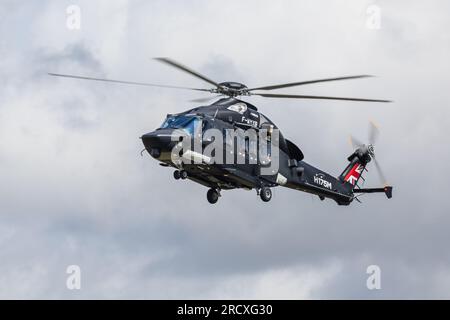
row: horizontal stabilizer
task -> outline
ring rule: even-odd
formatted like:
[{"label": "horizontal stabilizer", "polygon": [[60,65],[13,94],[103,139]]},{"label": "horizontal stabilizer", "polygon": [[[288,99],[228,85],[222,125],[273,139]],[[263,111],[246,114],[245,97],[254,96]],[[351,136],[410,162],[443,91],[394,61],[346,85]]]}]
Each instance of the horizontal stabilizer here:
[{"label": "horizontal stabilizer", "polygon": [[392,198],[392,193],[393,187],[391,186],[386,186],[383,188],[368,188],[354,189],[354,193],[385,193],[388,199]]}]

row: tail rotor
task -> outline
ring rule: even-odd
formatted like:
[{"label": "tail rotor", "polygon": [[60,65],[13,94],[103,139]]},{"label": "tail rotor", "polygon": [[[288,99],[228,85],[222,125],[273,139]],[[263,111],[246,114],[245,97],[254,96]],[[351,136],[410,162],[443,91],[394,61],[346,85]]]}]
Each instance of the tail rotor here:
[{"label": "tail rotor", "polygon": [[[348,160],[351,161],[361,162],[364,169],[368,162],[373,160],[377,174],[380,180],[383,185],[383,188],[370,188],[366,189],[358,187],[354,189],[354,193],[367,193],[384,192],[388,198],[392,198],[392,191],[393,187],[388,185],[386,177],[376,156],[375,151],[375,145],[379,137],[380,133],[378,126],[376,126],[374,122],[371,121],[369,124],[368,137],[368,143],[367,145],[361,142],[356,138],[350,135],[350,142],[352,146],[355,150]],[[351,172],[347,175],[352,178]],[[350,183],[355,180],[350,179]]]},{"label": "tail rotor", "polygon": [[385,186],[388,184],[386,177],[384,174],[380,164],[376,157],[375,150],[375,145],[378,140],[380,133],[378,126],[372,121],[370,121],[368,131],[368,143],[367,145],[363,143],[358,139],[350,135],[350,142],[353,149],[355,149],[355,153],[356,153],[362,157],[366,157],[369,161],[373,159],[377,173],[382,184]]}]

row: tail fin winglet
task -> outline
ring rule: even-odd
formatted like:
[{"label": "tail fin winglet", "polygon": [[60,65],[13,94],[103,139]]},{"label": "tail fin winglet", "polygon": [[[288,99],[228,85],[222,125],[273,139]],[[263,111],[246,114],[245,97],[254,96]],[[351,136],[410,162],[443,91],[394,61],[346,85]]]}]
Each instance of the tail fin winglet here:
[{"label": "tail fin winglet", "polygon": [[385,186],[384,189],[384,191],[388,199],[391,199],[392,197],[392,193],[393,187],[391,186]]}]

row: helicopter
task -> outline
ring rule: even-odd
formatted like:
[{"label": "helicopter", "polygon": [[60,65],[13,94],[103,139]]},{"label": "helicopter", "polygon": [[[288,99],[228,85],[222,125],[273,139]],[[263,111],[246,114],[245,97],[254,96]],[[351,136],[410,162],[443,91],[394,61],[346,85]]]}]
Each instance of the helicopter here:
[{"label": "helicopter", "polygon": [[[393,187],[388,185],[375,155],[374,145],[379,133],[378,129],[371,121],[369,129],[369,141],[366,145],[351,136],[351,141],[354,151],[347,159],[348,163],[340,175],[336,177],[305,162],[303,153],[297,145],[283,136],[278,127],[252,104],[242,100],[238,97],[260,96],[267,98],[336,100],[387,103],[391,100],[267,93],[272,90],[318,83],[373,77],[369,75],[358,75],[320,79],[250,88],[239,82],[217,82],[172,59],[163,57],[156,60],[208,83],[212,88],[196,88],[108,79],[57,73],[48,73],[52,76],[133,85],[190,90],[214,94],[220,99],[212,103],[199,106],[177,114],[168,114],[162,125],[155,130],[141,136],[145,151],[163,167],[174,168],[173,177],[177,180],[190,180],[208,188],[207,201],[212,204],[217,202],[223,190],[239,189],[256,190],[262,201],[269,202],[272,198],[272,188],[281,186],[316,195],[322,200],[332,199],[339,205],[348,205],[355,200],[361,202],[359,196],[369,193],[384,193],[388,199],[392,198]],[[362,188],[359,182],[364,180],[363,174],[367,171],[366,167],[372,160],[384,186],[375,188]],[[201,103],[211,101],[211,96],[191,101]],[[210,156],[203,154],[213,143],[215,148],[210,148]],[[250,131],[254,133],[251,140],[246,133]],[[205,136],[213,130],[215,135]],[[222,161],[225,157],[232,161]]]}]

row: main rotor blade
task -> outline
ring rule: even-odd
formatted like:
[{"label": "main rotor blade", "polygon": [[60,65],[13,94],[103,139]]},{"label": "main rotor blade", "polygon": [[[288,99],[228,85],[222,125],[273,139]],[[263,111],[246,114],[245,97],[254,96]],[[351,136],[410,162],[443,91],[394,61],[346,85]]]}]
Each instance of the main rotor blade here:
[{"label": "main rotor blade", "polygon": [[354,101],[375,102],[392,102],[389,100],[367,99],[359,98],[355,98],[335,97],[321,96],[301,95],[279,94],[275,94],[255,93],[251,93],[251,95],[256,95],[264,97],[273,98],[287,98],[306,99],[337,100]]},{"label": "main rotor blade", "polygon": [[183,71],[203,80],[215,86],[216,87],[220,87],[220,85],[214,81],[187,67],[175,61],[168,58],[162,57],[155,58],[155,60],[157,60],[161,62],[169,65]]},{"label": "main rotor blade", "polygon": [[374,157],[372,157],[374,161],[375,166],[381,182],[385,187],[387,184],[387,179],[386,179],[384,174],[376,158]]},{"label": "main rotor blade", "polygon": [[354,76],[350,76],[331,78],[313,80],[298,82],[283,84],[267,86],[255,88],[248,89],[248,91],[261,90],[271,90],[289,87],[298,86],[316,83],[333,81],[346,80],[362,78],[373,77],[372,75],[358,75]]},{"label": "main rotor blade", "polygon": [[207,102],[217,98],[221,97],[221,95],[216,95],[216,96],[200,98],[197,99],[189,100],[189,102],[193,102],[200,103]]},{"label": "main rotor blade", "polygon": [[369,144],[375,145],[376,142],[378,138],[379,134],[380,133],[378,128],[376,124],[372,121],[370,121],[369,126]]},{"label": "main rotor blade", "polygon": [[70,78],[86,80],[98,81],[132,85],[146,86],[157,87],[167,88],[178,89],[192,90],[197,91],[201,91],[210,92],[210,90],[208,89],[202,89],[185,87],[166,85],[152,84],[148,83],[136,82],[126,81],[107,79],[82,76],[74,75],[63,74],[51,73],[47,73],[51,76]]}]

